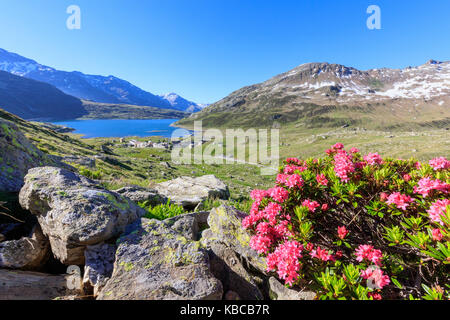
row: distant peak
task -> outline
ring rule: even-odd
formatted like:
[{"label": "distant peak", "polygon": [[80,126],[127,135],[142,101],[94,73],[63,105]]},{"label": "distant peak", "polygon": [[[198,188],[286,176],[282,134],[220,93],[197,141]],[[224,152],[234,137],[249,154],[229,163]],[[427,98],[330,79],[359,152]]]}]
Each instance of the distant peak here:
[{"label": "distant peak", "polygon": [[428,61],[427,64],[433,65],[442,64],[442,62],[440,61],[434,60],[432,59]]}]

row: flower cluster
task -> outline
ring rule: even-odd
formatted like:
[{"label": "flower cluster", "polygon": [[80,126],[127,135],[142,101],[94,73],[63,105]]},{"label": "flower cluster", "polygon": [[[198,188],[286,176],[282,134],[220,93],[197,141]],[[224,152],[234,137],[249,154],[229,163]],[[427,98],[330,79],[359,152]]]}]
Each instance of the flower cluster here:
[{"label": "flower cluster", "polygon": [[369,165],[377,165],[382,164],[383,160],[381,156],[377,153],[369,153],[368,155],[363,158],[367,163]]},{"label": "flower cluster", "polygon": [[373,286],[373,287],[381,289],[390,283],[390,281],[389,276],[385,275],[381,269],[377,268],[370,267],[360,273],[363,279],[370,281],[369,286]]},{"label": "flower cluster", "polygon": [[299,243],[295,241],[287,241],[276,248],[273,253],[269,254],[267,258],[267,265],[269,271],[273,270],[277,270],[278,275],[281,279],[285,280],[287,284],[291,285],[297,280],[299,275],[298,273],[301,266],[299,260],[302,256],[303,246]]},{"label": "flower cluster", "polygon": [[[253,200],[249,215],[242,221],[242,226],[251,233],[250,247],[265,257],[268,271],[273,272],[288,285],[295,286],[307,283],[320,299],[367,299],[398,298],[408,296],[412,291],[405,292],[403,288],[415,288],[413,292],[422,292],[426,298],[445,297],[439,290],[449,277],[448,270],[442,266],[450,263],[450,161],[442,157],[427,162],[383,158],[377,153],[368,153],[364,157],[356,147],[346,151],[343,144],[337,143],[326,151],[327,156],[321,159],[300,160],[296,158],[288,158],[276,177],[275,186],[267,190],[253,190],[250,195]],[[417,274],[418,264],[422,265],[421,281],[412,278],[410,274]],[[416,287],[421,282],[425,286]]]},{"label": "flower cluster", "polygon": [[413,200],[412,197],[402,194],[398,193],[400,192],[396,192],[388,196],[387,200],[387,204],[392,204],[396,205],[396,207],[405,211],[409,205]]},{"label": "flower cluster", "polygon": [[449,211],[450,201],[449,199],[444,199],[442,200],[438,200],[432,204],[430,208],[427,212],[428,213],[431,220],[431,221],[444,225],[444,223],[442,220],[446,213],[450,213]]},{"label": "flower cluster", "polygon": [[348,182],[350,179],[349,175],[355,171],[355,165],[352,161],[352,155],[348,154],[345,150],[338,150],[334,157],[335,166],[334,167],[335,172],[338,177],[344,182]]},{"label": "flower cluster", "polygon": [[361,262],[364,260],[370,261],[371,262],[378,266],[382,265],[381,264],[382,254],[381,250],[374,249],[374,247],[370,245],[361,245],[356,249],[355,253],[357,261]]},{"label": "flower cluster", "polygon": [[443,157],[438,157],[440,158],[436,158],[429,161],[430,166],[433,167],[434,170],[449,169],[450,167],[450,161]]},{"label": "flower cluster", "polygon": [[418,181],[417,186],[414,187],[414,192],[420,194],[424,197],[426,197],[434,190],[439,191],[444,193],[448,193],[450,190],[450,184],[445,183],[437,179],[433,181],[430,177],[425,177]]}]

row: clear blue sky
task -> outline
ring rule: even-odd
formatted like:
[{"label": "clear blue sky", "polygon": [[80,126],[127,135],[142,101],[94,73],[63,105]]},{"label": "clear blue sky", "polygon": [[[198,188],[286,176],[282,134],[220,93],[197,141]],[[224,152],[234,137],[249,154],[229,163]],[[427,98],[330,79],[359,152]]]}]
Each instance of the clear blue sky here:
[{"label": "clear blue sky", "polygon": [[[260,82],[303,63],[321,61],[338,63],[363,69],[382,67],[403,67],[422,64],[431,59],[450,60],[450,0],[294,0],[290,1],[278,0],[89,0],[0,0],[0,47],[33,59],[43,64],[67,71],[77,70],[91,74],[114,75],[127,80],[150,92],[158,94],[174,91],[187,98],[200,103],[214,102],[243,86]],[[67,30],[66,25],[66,8],[72,4],[80,5],[82,17],[82,30]],[[367,7],[372,4],[380,6],[382,15],[382,30],[367,30]]]}]

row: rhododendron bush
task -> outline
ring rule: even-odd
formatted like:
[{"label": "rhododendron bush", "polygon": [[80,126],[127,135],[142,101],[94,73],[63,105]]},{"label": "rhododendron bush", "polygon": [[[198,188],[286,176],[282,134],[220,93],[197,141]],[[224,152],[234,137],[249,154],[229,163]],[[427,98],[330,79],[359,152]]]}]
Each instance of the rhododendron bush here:
[{"label": "rhododendron bush", "polygon": [[251,195],[254,201],[250,214],[243,220],[243,227],[253,233],[249,246],[265,257],[268,271],[272,271],[288,286],[313,289],[319,299],[448,299],[450,292],[449,270],[450,264],[450,183],[450,161],[442,157],[423,163],[412,160],[383,159],[377,152],[363,155],[355,148],[346,151],[341,143],[327,150],[325,158],[302,160],[291,158],[286,160],[276,179],[276,185],[268,190],[254,190]]}]

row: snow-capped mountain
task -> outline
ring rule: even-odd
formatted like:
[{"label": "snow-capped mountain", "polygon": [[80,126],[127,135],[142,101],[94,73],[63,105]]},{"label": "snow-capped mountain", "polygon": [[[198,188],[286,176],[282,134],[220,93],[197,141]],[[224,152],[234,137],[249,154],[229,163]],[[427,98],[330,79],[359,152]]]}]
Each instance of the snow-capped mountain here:
[{"label": "snow-capped mountain", "polygon": [[241,125],[245,126],[268,125],[274,121],[283,122],[300,122],[310,125],[322,125],[354,123],[361,123],[370,118],[384,116],[391,119],[390,125],[396,126],[395,121],[400,122],[412,121],[421,125],[447,125],[450,118],[450,62],[431,61],[420,66],[401,69],[375,69],[364,71],[338,64],[320,63],[312,63],[304,64],[261,83],[242,88],[186,119],[181,120],[179,124],[188,125],[195,120],[203,120],[205,126]]},{"label": "snow-capped mountain", "polygon": [[203,111],[210,111],[231,108],[236,106],[243,107],[257,104],[275,97],[287,97],[291,104],[305,102],[321,105],[364,105],[368,103],[417,103],[424,102],[442,105],[450,105],[450,62],[442,62],[431,60],[427,63],[417,67],[410,67],[403,69],[390,69],[386,68],[363,71],[337,64],[321,63],[310,63],[299,66],[288,72],[279,75],[265,82],[239,89]]},{"label": "snow-capped mountain", "polygon": [[[31,79],[51,84],[65,93],[79,98],[96,102],[137,105],[179,110],[186,111],[181,105],[179,107],[173,106],[171,102],[159,96],[143,90],[124,80],[111,76],[89,75],[76,71],[70,72],[62,71],[40,64],[35,61],[7,51],[0,48],[0,70]],[[191,103],[186,109],[189,108],[196,103]],[[199,109],[193,108],[197,111]]]},{"label": "snow-capped mountain", "polygon": [[187,100],[175,93],[169,93],[164,95],[160,95],[160,97],[169,102],[172,107],[178,110],[180,110],[193,113],[197,112],[203,109],[204,108],[200,105],[194,102],[190,101]]}]

